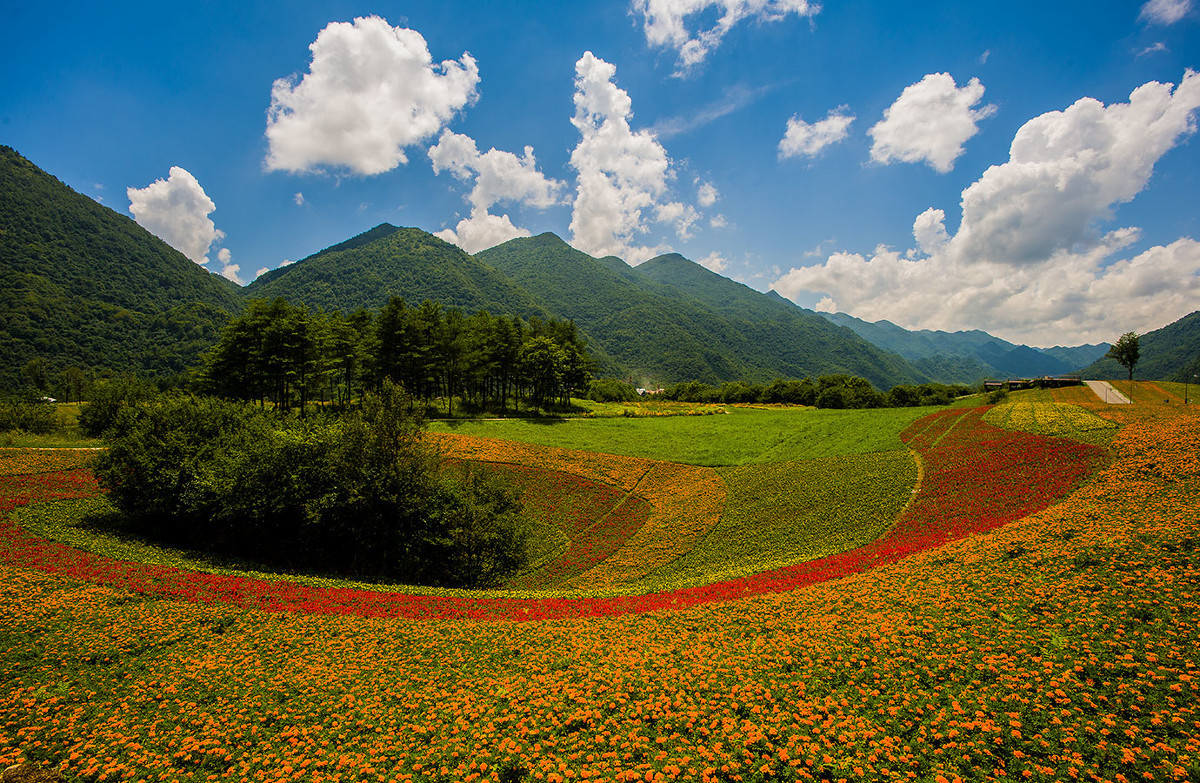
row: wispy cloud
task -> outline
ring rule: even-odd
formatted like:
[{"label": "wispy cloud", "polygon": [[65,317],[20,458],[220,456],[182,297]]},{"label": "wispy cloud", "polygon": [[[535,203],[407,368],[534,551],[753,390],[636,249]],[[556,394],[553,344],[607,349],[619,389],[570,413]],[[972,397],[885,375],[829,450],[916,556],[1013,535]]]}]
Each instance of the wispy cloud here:
[{"label": "wispy cloud", "polygon": [[664,118],[659,120],[648,129],[658,138],[666,139],[701,128],[723,117],[736,112],[752,104],[776,88],[776,85],[749,87],[745,85],[737,85],[727,90],[722,97],[684,116]]}]

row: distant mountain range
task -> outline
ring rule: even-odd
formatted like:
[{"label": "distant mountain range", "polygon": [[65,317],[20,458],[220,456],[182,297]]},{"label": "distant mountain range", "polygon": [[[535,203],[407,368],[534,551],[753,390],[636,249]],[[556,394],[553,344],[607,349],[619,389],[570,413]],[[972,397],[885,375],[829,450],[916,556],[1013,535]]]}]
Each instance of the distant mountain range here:
[{"label": "distant mountain range", "polygon": [[[384,224],[256,279],[243,290],[198,266],[124,216],[77,193],[8,148],[0,146],[0,388],[18,389],[23,365],[38,356],[58,370],[69,366],[160,374],[184,371],[215,339],[223,322],[250,298],[279,298],[329,310],[377,309],[395,295],[414,305],[428,299],[469,312],[485,309],[496,315],[573,319],[586,339],[603,375],[653,387],[691,379],[711,383],[844,373],[865,377],[881,389],[930,381],[972,383],[987,377],[1025,377],[1066,373],[1088,365],[1083,372],[1120,378],[1122,368],[1094,362],[1108,350],[1107,344],[1041,350],[1007,342],[984,332],[908,331],[886,321],[870,323],[845,314],[817,314],[770,292],[762,294],[676,254],[662,255],[634,268],[615,257],[595,258],[575,249],[553,234],[515,239],[472,256],[422,230]],[[1200,343],[1200,312],[1144,337],[1138,378],[1165,377],[1181,369]]]},{"label": "distant mountain range", "polygon": [[1044,350],[1011,343],[979,330],[951,332],[927,330],[906,330],[886,320],[868,322],[843,313],[822,313],[832,322],[849,328],[878,347],[898,353],[931,378],[941,382],[973,382],[985,378],[1002,379],[1052,376],[1072,373],[1102,357],[1111,347],[1106,343],[1073,347],[1057,347]]}]

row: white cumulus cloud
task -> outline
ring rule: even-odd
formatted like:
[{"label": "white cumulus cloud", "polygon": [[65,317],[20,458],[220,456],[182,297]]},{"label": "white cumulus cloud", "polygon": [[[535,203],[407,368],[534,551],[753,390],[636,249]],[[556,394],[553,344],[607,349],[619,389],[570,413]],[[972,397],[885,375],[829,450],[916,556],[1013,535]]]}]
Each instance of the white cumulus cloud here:
[{"label": "white cumulus cloud", "polygon": [[1193,6],[1193,0],[1150,0],[1143,5],[1138,19],[1146,22],[1163,25],[1173,24],[1186,16]]},{"label": "white cumulus cloud", "polygon": [[[820,6],[805,0],[633,0],[631,10],[641,18],[646,39],[653,46],[667,47],[678,51],[679,67],[676,75],[683,75],[703,62],[733,27],[744,20],[767,22],[779,21],[792,14],[802,17],[814,17],[820,10]],[[717,21],[710,27],[705,28],[689,23],[715,14]]]},{"label": "white cumulus cloud", "polygon": [[833,253],[821,264],[794,268],[772,284],[785,297],[807,292],[823,297],[819,308],[843,310],[870,321],[884,318],[909,327],[953,329],[980,328],[1014,339],[1044,345],[1111,340],[1123,332],[1155,329],[1194,310],[1200,298],[1200,243],[1187,237],[1128,256],[1123,254],[1142,234],[1135,226],[1102,231],[1116,205],[1130,200],[1148,184],[1156,161],[1196,129],[1195,115],[1200,107],[1200,76],[1188,70],[1178,86],[1149,82],[1131,92],[1128,103],[1105,104],[1086,97],[1062,111],[1049,112],[1027,122],[1015,135],[1007,162],[991,167],[963,192],[961,224],[952,236],[946,229],[944,211],[929,208],[914,220],[915,248],[904,253],[880,246],[868,257],[853,253]]},{"label": "white cumulus cloud", "polygon": [[996,107],[989,105],[973,108],[982,99],[985,87],[975,77],[959,89],[949,73],[938,73],[925,75],[920,81],[906,87],[897,99],[884,113],[883,119],[867,131],[874,141],[870,153],[873,160],[886,165],[894,160],[911,163],[925,162],[941,174],[953,169],[955,160],[963,153],[963,144],[978,132],[977,122],[993,114]]},{"label": "white cumulus cloud", "polygon": [[465,52],[460,59],[434,63],[425,39],[415,30],[390,26],[384,19],[374,16],[326,25],[309,48],[313,54],[308,73],[297,82],[295,76],[274,81],[266,131],[269,147],[265,163],[266,169],[308,173],[324,166],[345,168],[362,175],[380,174],[407,162],[405,148],[432,139],[455,114],[475,98],[479,76],[476,61]]},{"label": "white cumulus cloud", "polygon": [[719,198],[720,195],[716,187],[710,181],[699,184],[697,192],[697,200],[700,206],[707,208],[713,206]]},{"label": "white cumulus cloud", "polygon": [[438,236],[473,253],[519,236],[530,236],[530,231],[514,226],[507,215],[496,216],[490,213],[490,208],[497,203],[508,202],[544,208],[560,203],[564,183],[547,177],[538,170],[532,147],[526,146],[522,156],[493,149],[481,154],[473,138],[447,130],[443,131],[438,143],[428,150],[435,174],[448,171],[462,181],[475,181],[467,199],[472,207],[470,217],[461,221],[455,229],[439,232]]},{"label": "white cumulus cloud", "polygon": [[788,120],[786,131],[779,145],[779,157],[784,158],[802,156],[815,157],[825,148],[846,138],[849,127],[856,118],[847,112],[845,106],[828,113],[825,119],[810,124],[804,121],[798,116],[794,116]]},{"label": "white cumulus cloud", "polygon": [[574,126],[580,131],[581,139],[571,154],[570,165],[578,172],[577,189],[570,226],[573,246],[595,256],[616,255],[635,265],[663,251],[661,247],[637,244],[640,237],[648,232],[649,221],[671,223],[681,238],[687,238],[699,216],[694,207],[669,198],[668,185],[673,176],[671,162],[657,138],[647,130],[633,131],[629,125],[633,114],[630,96],[614,83],[615,67],[587,51],[576,65]]},{"label": "white cumulus cloud", "polygon": [[243,282],[239,277],[240,265],[232,263],[232,255],[228,248],[221,248],[217,255],[222,267],[220,272],[221,276],[242,286]]},{"label": "white cumulus cloud", "polygon": [[698,260],[697,263],[718,274],[724,271],[728,265],[728,260],[721,256],[719,252],[714,251],[705,257]]},{"label": "white cumulus cloud", "polygon": [[217,208],[193,175],[181,167],[172,166],[166,180],[160,179],[143,188],[127,187],[127,195],[130,200],[130,211],[137,223],[198,264],[203,265],[208,263],[207,255],[211,246],[225,236],[208,216]]}]

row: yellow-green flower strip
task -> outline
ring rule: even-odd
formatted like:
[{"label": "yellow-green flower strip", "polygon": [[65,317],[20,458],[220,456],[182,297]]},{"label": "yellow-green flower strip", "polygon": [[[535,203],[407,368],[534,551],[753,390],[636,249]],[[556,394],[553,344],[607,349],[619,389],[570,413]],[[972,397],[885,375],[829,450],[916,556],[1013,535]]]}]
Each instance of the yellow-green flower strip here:
[{"label": "yellow-green flower strip", "polygon": [[1089,443],[1105,443],[1110,438],[1117,425],[1078,405],[1054,402],[1013,402],[994,407],[984,415],[984,421],[1002,428],[1056,437],[1064,437]]}]

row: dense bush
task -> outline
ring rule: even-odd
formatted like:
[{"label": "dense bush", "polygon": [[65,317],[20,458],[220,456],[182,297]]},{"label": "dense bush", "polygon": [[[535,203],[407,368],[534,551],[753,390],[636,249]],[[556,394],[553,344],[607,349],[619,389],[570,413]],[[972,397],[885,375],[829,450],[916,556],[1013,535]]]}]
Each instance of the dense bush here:
[{"label": "dense bush", "polygon": [[420,422],[408,413],[410,404],[397,387],[385,382],[379,395],[366,395],[362,410],[342,416],[288,417],[239,403],[184,395],[169,395],[151,403],[124,407],[117,415],[111,448],[97,459],[95,472],[115,504],[138,532],[181,545],[250,558],[282,566],[440,586],[477,587],[493,585],[524,563],[528,533],[515,492],[484,473],[444,468],[438,454],[422,441]]},{"label": "dense bush", "polygon": [[89,401],[81,409],[78,421],[79,427],[84,434],[94,437],[100,437],[113,427],[121,411],[135,404],[149,400],[157,394],[157,389],[147,381],[130,376],[124,376],[106,380],[98,381],[92,387]]},{"label": "dense bush", "polygon": [[625,402],[636,401],[640,399],[636,389],[630,384],[614,379],[593,379],[589,384],[585,393],[584,398],[599,402]]},{"label": "dense bush", "polygon": [[0,432],[19,431],[38,434],[45,434],[57,431],[61,426],[54,404],[34,399],[17,399],[0,401]]}]

